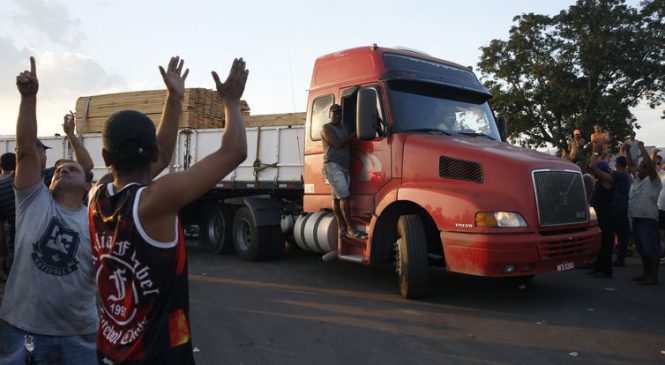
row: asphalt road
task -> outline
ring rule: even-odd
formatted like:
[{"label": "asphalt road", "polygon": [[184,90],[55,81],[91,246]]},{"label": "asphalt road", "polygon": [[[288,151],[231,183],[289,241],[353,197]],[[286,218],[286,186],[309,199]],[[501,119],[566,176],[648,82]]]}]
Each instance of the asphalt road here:
[{"label": "asphalt road", "polygon": [[593,279],[580,270],[538,276],[529,287],[522,289],[506,281],[455,275],[441,270],[433,271],[431,295],[425,300],[413,301],[401,299],[391,267],[377,268],[336,261],[324,263],[316,256],[302,254],[290,255],[276,261],[260,263],[244,262],[233,256],[213,256],[196,247],[191,247],[189,259],[191,312],[196,358],[199,364],[588,364],[665,364],[665,275],[661,269],[660,286],[642,287],[629,280],[640,271],[638,258],[630,258],[628,267],[616,269],[613,279]]},{"label": "asphalt road", "polygon": [[660,272],[661,285],[642,288],[628,279],[639,273],[638,259],[630,258],[628,267],[616,269],[614,279],[592,279],[579,270],[538,276],[530,287],[520,288],[506,281],[454,275],[441,270],[432,271],[432,288],[428,299],[419,301],[404,300],[399,295],[395,278],[390,267],[368,267],[337,261],[322,263],[319,256],[293,253],[275,261],[259,263],[244,262],[233,256],[214,256],[195,246],[189,246],[191,320],[197,364],[546,364],[665,364],[665,266]]}]

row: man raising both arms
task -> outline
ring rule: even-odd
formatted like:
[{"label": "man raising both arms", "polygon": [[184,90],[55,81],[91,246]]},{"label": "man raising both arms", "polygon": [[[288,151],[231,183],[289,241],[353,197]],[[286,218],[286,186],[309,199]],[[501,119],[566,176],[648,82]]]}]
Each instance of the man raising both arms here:
[{"label": "man raising both arms", "polygon": [[[135,111],[122,111],[112,116],[105,124],[103,132],[103,157],[113,174],[104,178],[91,195],[89,214],[91,235],[98,290],[100,298],[100,323],[98,339],[98,359],[101,364],[172,364],[185,365],[194,363],[190,335],[187,267],[184,237],[177,216],[179,210],[206,192],[244,160],[247,152],[245,129],[240,107],[240,98],[244,90],[248,72],[242,59],[235,59],[226,82],[222,83],[214,71],[213,76],[225,109],[226,125],[220,148],[185,171],[169,174],[153,181],[154,177],[168,164],[177,137],[177,118],[169,123],[162,122],[156,136],[154,126],[147,116]],[[169,89],[166,108],[173,107],[180,111],[186,73],[181,77],[182,64],[169,65],[169,73],[162,72]],[[165,154],[162,149],[162,142],[171,146],[171,152]]]},{"label": "man raising both arms", "polygon": [[[37,140],[36,102],[39,85],[36,72],[35,60],[31,57],[31,70],[22,72],[17,78],[17,87],[21,96],[16,132],[17,146],[17,163],[14,181],[16,220],[15,251],[14,260],[4,295],[0,315],[7,323],[3,337],[0,354],[0,364],[44,364],[49,363],[76,364],[90,364],[95,362],[95,335],[98,319],[95,309],[95,291],[86,207],[81,203],[90,186],[89,168],[93,165],[86,150],[72,140],[77,157],[83,164],[69,160],[58,160],[48,189],[43,182],[42,171],[46,161],[44,146]],[[73,125],[65,125],[65,130],[73,129]]]}]

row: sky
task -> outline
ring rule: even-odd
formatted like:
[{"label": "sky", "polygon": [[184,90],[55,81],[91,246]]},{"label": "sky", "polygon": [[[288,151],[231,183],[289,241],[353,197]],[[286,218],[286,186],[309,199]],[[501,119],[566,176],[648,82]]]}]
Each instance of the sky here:
[{"label": "sky", "polygon": [[[164,88],[157,65],[166,65],[171,56],[180,55],[190,71],[186,87],[214,88],[210,70],[226,74],[233,58],[243,56],[251,73],[243,96],[255,114],[272,114],[305,111],[310,78],[315,58],[339,50],[376,43],[381,46],[400,46],[423,51],[431,55],[466,65],[477,65],[481,48],[495,38],[506,39],[514,16],[524,13],[555,14],[573,4],[574,0],[517,0],[353,1],[343,0],[327,3],[308,0],[256,1],[190,0],[186,2],[143,0],[0,0],[0,135],[14,135],[19,98],[15,85],[15,75],[29,67],[28,56],[35,55],[40,86],[38,101],[39,136],[60,133],[62,116],[69,110],[74,110],[77,97],[99,94]],[[665,145],[665,121],[661,120],[662,106],[654,111],[644,104],[632,110],[643,127],[637,135],[648,145]]]}]

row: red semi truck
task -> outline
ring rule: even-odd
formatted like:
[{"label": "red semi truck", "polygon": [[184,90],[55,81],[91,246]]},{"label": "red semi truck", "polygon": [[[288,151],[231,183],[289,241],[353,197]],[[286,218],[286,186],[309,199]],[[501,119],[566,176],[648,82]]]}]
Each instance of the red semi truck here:
[{"label": "red semi truck", "polygon": [[[526,281],[541,273],[567,270],[594,261],[600,246],[600,233],[593,210],[588,204],[581,173],[576,165],[562,159],[504,143],[505,122],[496,119],[488,103],[492,97],[469,68],[410,50],[385,48],[374,45],[335,52],[315,60],[304,125],[248,128],[248,159],[205,195],[182,211],[182,221],[198,228],[200,242],[216,254],[233,251],[244,260],[257,261],[279,256],[287,239],[304,250],[323,254],[337,250],[337,259],[368,265],[394,263],[402,296],[416,299],[427,294],[430,266],[442,266],[451,272],[490,277],[511,277]],[[343,122],[357,134],[351,143],[351,210],[356,227],[368,234],[367,240],[339,239],[332,208],[331,189],[322,175],[323,149],[320,133],[323,124],[329,122],[328,109],[334,102],[343,106]],[[218,146],[222,129],[181,129],[172,170],[184,169]],[[82,136],[98,167],[102,168],[100,135]]]},{"label": "red semi truck", "polygon": [[[383,48],[375,45],[340,51],[320,57],[315,62],[309,94],[304,134],[290,147],[303,155],[302,184],[258,180],[246,185],[235,182],[222,184],[199,203],[209,202],[206,210],[197,205],[189,214],[199,218],[202,240],[219,252],[232,241],[236,252],[247,260],[266,259],[281,252],[283,244],[282,234],[291,237],[303,249],[322,253],[337,249],[338,259],[369,265],[394,261],[401,294],[408,298],[423,297],[427,291],[430,265],[440,265],[452,272],[491,277],[513,277],[528,280],[541,273],[567,270],[593,261],[600,247],[600,233],[593,210],[588,204],[581,173],[575,165],[559,158],[511,145],[502,141],[506,122],[497,123],[489,104],[491,96],[469,68],[410,50]],[[322,125],[329,121],[328,109],[334,102],[343,106],[343,122],[357,134],[352,141],[351,184],[352,215],[357,227],[368,234],[367,240],[339,240],[332,210],[331,189],[322,175],[323,149],[320,133]]]}]

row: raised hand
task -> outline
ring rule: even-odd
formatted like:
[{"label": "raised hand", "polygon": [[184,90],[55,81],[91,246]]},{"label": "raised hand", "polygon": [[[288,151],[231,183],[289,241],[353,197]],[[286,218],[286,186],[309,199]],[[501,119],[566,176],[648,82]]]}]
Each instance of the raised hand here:
[{"label": "raised hand", "polygon": [[30,71],[24,71],[19,74],[16,79],[17,88],[22,96],[34,96],[38,93],[39,85],[36,73],[36,66],[34,57],[30,56]]},{"label": "raised hand", "polygon": [[64,116],[62,125],[64,133],[69,136],[69,135],[73,135],[75,132],[75,118],[74,114],[70,109],[69,113]]},{"label": "raised hand", "polygon": [[237,59],[234,59],[232,66],[226,81],[222,83],[218,75],[215,71],[212,71],[212,75],[216,85],[217,90],[222,99],[231,100],[239,100],[244,91],[249,71],[245,69],[245,61],[241,58]]},{"label": "raised hand", "polygon": [[185,69],[183,74],[182,71],[184,64],[184,60],[180,59],[179,56],[171,57],[166,71],[162,66],[158,67],[169,92],[175,96],[182,98],[185,91],[185,81],[190,69]]}]

